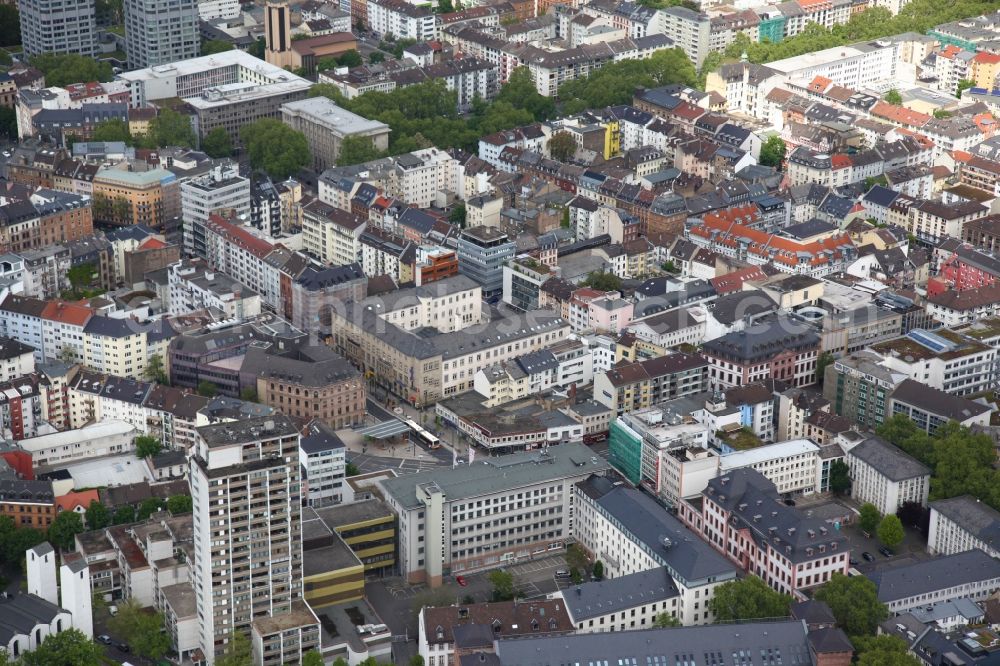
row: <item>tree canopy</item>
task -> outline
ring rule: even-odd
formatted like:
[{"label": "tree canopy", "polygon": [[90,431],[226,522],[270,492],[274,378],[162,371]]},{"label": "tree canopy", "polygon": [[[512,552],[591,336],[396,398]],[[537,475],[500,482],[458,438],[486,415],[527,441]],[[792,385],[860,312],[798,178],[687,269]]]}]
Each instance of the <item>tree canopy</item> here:
[{"label": "tree canopy", "polygon": [[559,88],[558,95],[563,104],[563,111],[568,114],[577,113],[588,108],[597,108],[630,103],[637,87],[655,87],[676,83],[693,86],[698,82],[697,71],[682,49],[677,48],[658,50],[650,59],[630,59],[607,64],[588,76],[566,82]]},{"label": "tree canopy", "polygon": [[779,167],[785,158],[787,148],[785,142],[777,135],[771,135],[763,144],[760,150],[759,163],[764,166]]},{"label": "tree canopy", "polygon": [[195,144],[194,132],[189,117],[169,108],[165,108],[160,111],[150,124],[150,133],[158,147],[170,146],[191,147]]},{"label": "tree canopy", "polygon": [[110,64],[76,54],[70,54],[44,53],[30,59],[30,64],[44,73],[47,86],[64,87],[68,84],[95,81],[106,82],[112,80],[113,72]]},{"label": "tree canopy", "polygon": [[201,148],[208,155],[213,158],[220,158],[229,157],[232,153],[233,148],[231,138],[226,130],[222,127],[217,127],[209,132],[202,141]]},{"label": "tree canopy", "polygon": [[589,274],[586,279],[582,282],[582,286],[590,287],[600,291],[616,291],[620,290],[622,282],[620,278],[613,273],[604,271],[596,271]]},{"label": "tree canopy", "polygon": [[234,49],[234,44],[224,40],[213,39],[215,40],[203,40],[201,44],[201,55],[203,56],[228,51]]},{"label": "tree canopy", "polygon": [[162,446],[160,441],[154,437],[146,435],[140,435],[135,438],[136,457],[141,459],[157,455],[161,450]]},{"label": "tree canopy", "polygon": [[555,115],[555,104],[552,98],[540,94],[537,90],[529,69],[525,66],[521,66],[514,69],[501,89],[496,99],[497,103],[507,103],[515,108],[524,110],[530,113],[535,121],[547,120]]},{"label": "tree canopy", "polygon": [[574,156],[577,147],[576,142],[570,133],[565,131],[562,131],[554,133],[549,140],[548,145],[549,152],[552,158],[561,162],[565,162]]},{"label": "tree canopy", "polygon": [[141,656],[154,660],[161,659],[171,647],[169,635],[161,630],[164,626],[164,618],[161,612],[147,612],[136,600],[130,599],[119,603],[117,614],[109,620],[109,627],[118,635],[124,637],[132,651]]},{"label": "tree canopy", "polygon": [[881,519],[881,515],[876,506],[870,503],[865,503],[860,507],[859,525],[862,530],[871,534],[876,530]]},{"label": "tree canopy", "polygon": [[886,93],[883,98],[887,103],[894,105],[901,105],[903,101],[902,97],[898,89],[893,88]]},{"label": "tree canopy", "polygon": [[294,130],[280,121],[272,118],[266,118],[241,128],[241,139],[250,157],[252,168],[263,170],[276,180],[283,180],[295,174],[312,161],[307,140],[302,133]]},{"label": "tree canopy", "polygon": [[191,512],[193,507],[193,501],[191,495],[175,495],[167,499],[167,510],[173,515],[177,515]]},{"label": "tree canopy", "polygon": [[489,579],[493,587],[492,597],[494,601],[508,601],[514,598],[515,594],[513,575],[505,570],[499,569],[489,572]]},{"label": "tree canopy", "polygon": [[337,166],[347,166],[366,162],[378,158],[381,154],[374,146],[371,138],[366,136],[348,136],[343,139],[340,146],[340,150],[337,160]]},{"label": "tree canopy", "polygon": [[20,659],[21,666],[101,666],[103,662],[103,648],[77,629],[67,629],[61,632],[47,636],[35,650],[23,653]]},{"label": "tree canopy", "polygon": [[91,500],[90,504],[85,511],[85,520],[87,529],[92,530],[103,529],[111,524],[111,515],[109,509],[97,500]]},{"label": "tree canopy", "polygon": [[75,541],[75,535],[84,531],[84,526],[82,517],[74,511],[68,510],[60,512],[48,527],[48,539],[52,544],[65,551],[69,551],[74,549]]},{"label": "tree canopy", "polygon": [[851,488],[852,484],[849,474],[849,467],[843,460],[837,459],[832,462],[830,466],[829,477],[830,491],[836,494],[842,494],[846,492]]},{"label": "tree canopy", "polygon": [[907,643],[900,637],[889,635],[881,635],[877,636],[861,636],[851,637],[858,656],[857,665],[862,666],[920,666],[923,662],[909,655]]},{"label": "tree canopy", "polygon": [[771,589],[760,577],[750,575],[745,578],[728,582],[717,587],[714,596],[709,602],[709,608],[714,615],[716,621],[729,621],[787,617],[790,609],[791,597]]},{"label": "tree canopy", "polygon": [[215,661],[216,666],[251,666],[252,662],[252,648],[249,638],[242,631],[234,631],[230,636],[223,655]]},{"label": "tree canopy", "polygon": [[879,623],[888,618],[888,608],[878,600],[876,585],[865,576],[848,576],[835,572],[829,581],[817,590],[813,597],[824,602],[831,608],[838,625],[850,636],[873,635]]},{"label": "tree canopy", "polygon": [[20,22],[19,13],[16,4],[11,5],[0,5],[0,46],[13,46],[21,43],[20,30]]},{"label": "tree canopy", "polygon": [[880,542],[889,547],[894,547],[903,541],[905,534],[903,526],[899,517],[893,514],[887,514],[880,522],[877,529],[877,535]]}]

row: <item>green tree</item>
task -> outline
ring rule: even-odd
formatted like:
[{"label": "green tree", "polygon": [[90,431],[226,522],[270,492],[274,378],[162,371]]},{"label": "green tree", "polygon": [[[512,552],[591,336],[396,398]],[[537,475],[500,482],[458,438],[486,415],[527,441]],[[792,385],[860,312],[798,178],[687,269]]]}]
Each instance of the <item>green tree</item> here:
[{"label": "green tree", "polygon": [[905,534],[903,526],[899,517],[893,514],[888,514],[882,518],[877,529],[877,535],[880,542],[891,548],[896,546],[903,541]]},{"label": "green tree", "polygon": [[113,524],[116,525],[129,524],[137,522],[136,517],[136,513],[134,507],[127,505],[116,508],[113,518]]},{"label": "green tree", "polygon": [[355,464],[351,462],[347,462],[345,468],[345,475],[348,477],[356,476],[361,473],[359,468]]},{"label": "green tree", "polygon": [[103,529],[111,524],[111,515],[109,510],[103,504],[96,500],[92,500],[85,512],[85,520],[87,529],[92,530]]},{"label": "green tree", "polygon": [[614,105],[631,103],[635,89],[640,87],[651,88],[676,83],[692,86],[697,85],[698,75],[692,63],[681,48],[659,50],[649,58],[639,60],[631,59],[608,64],[587,76],[566,82],[557,90],[565,114],[573,114],[589,108],[601,108]]},{"label": "green tree", "polygon": [[67,277],[74,290],[80,290],[84,288],[92,286],[96,272],[94,264],[90,263],[83,263],[71,267],[67,272]]},{"label": "green tree", "polygon": [[908,654],[908,644],[900,637],[889,635],[879,635],[877,636],[856,636],[851,638],[858,657],[857,664],[861,666],[921,666],[922,662]]},{"label": "green tree", "polygon": [[44,53],[30,59],[30,64],[44,73],[47,86],[62,87],[74,83],[97,81],[104,82],[111,81],[113,77],[111,65],[105,62],[100,62],[94,59],[75,54]]},{"label": "green tree", "polygon": [[409,666],[425,666],[425,662],[422,656],[418,654],[411,657],[409,661]]},{"label": "green tree", "polygon": [[145,379],[161,384],[168,384],[168,378],[165,371],[162,355],[157,353],[151,356],[148,360],[143,374]]},{"label": "green tree", "polygon": [[18,527],[10,516],[0,516],[0,558],[9,565],[18,565],[24,569],[25,559],[25,551],[45,541],[47,536],[42,531],[26,527]]},{"label": "green tree", "polygon": [[956,97],[961,98],[962,94],[965,90],[970,88],[975,87],[975,82],[967,79],[961,79],[957,85]]},{"label": "green tree", "polygon": [[865,503],[860,507],[859,525],[862,530],[870,534],[875,532],[881,519],[881,515],[877,508],[872,503]]},{"label": "green tree", "polygon": [[215,384],[206,380],[198,382],[197,391],[198,395],[211,398],[215,396],[218,390]]},{"label": "green tree", "polygon": [[818,356],[816,364],[816,383],[823,384],[826,368],[834,362],[834,358],[832,353],[828,351],[824,351]]},{"label": "green tree", "polygon": [[54,545],[64,551],[72,551],[75,546],[75,536],[84,531],[83,520],[80,515],[74,511],[67,510],[62,512],[53,520],[48,529],[48,540]]},{"label": "green tree", "polygon": [[209,132],[205,137],[201,145],[202,150],[208,155],[213,158],[222,158],[231,156],[233,150],[232,141],[226,129],[222,127],[217,127]]},{"label": "green tree", "polygon": [[124,637],[132,651],[141,656],[156,660],[164,656],[170,650],[170,636],[162,630],[164,626],[164,618],[162,613],[156,612],[147,612],[135,599],[129,599],[119,603],[117,614],[109,620],[108,624],[110,629],[116,634]]},{"label": "green tree", "polygon": [[555,105],[553,99],[540,94],[535,85],[534,80],[528,67],[520,66],[513,70],[507,80],[502,86],[495,101],[501,103],[509,103],[513,108],[527,110],[536,121],[547,120],[555,115]]},{"label": "green tree", "polygon": [[337,158],[337,166],[348,166],[367,162],[378,158],[380,154],[378,150],[374,147],[371,137],[363,136],[347,136],[341,143],[340,152]]},{"label": "green tree", "polygon": [[162,499],[155,497],[151,497],[142,501],[136,512],[136,517],[137,521],[145,521],[153,514],[165,507],[165,503]]},{"label": "green tree", "polygon": [[568,546],[566,550],[566,561],[568,566],[578,569],[588,569],[590,566],[590,562],[586,553],[579,544],[573,543]]},{"label": "green tree", "polygon": [[786,145],[779,135],[771,135],[763,144],[760,150],[759,163],[764,166],[776,167],[780,167],[785,158],[786,152]]},{"label": "green tree", "polygon": [[[16,139],[18,134],[17,129],[17,124],[16,113],[12,108],[4,106],[0,106],[0,137],[10,139]],[[5,7],[8,5],[0,5],[0,7]]]},{"label": "green tree", "polygon": [[250,48],[249,53],[259,59],[265,59],[266,41],[263,37],[259,37]]},{"label": "green tree", "polygon": [[499,569],[490,572],[489,577],[490,582],[493,588],[492,593],[492,597],[493,601],[508,601],[514,599],[515,593],[513,575],[505,570]]},{"label": "green tree", "polygon": [[569,229],[571,225],[570,212],[568,207],[564,207],[562,211],[560,226],[565,229]]},{"label": "green tree", "polygon": [[215,661],[216,666],[251,666],[252,662],[252,650],[249,638],[242,632],[238,631],[234,631],[230,636],[223,655]]},{"label": "green tree", "polygon": [[258,398],[257,390],[251,387],[248,387],[241,390],[240,396],[241,400],[248,402],[256,402]]},{"label": "green tree", "polygon": [[141,435],[136,437],[134,441],[135,445],[136,457],[142,459],[157,455],[162,450],[162,445],[160,441],[154,437],[146,435]]},{"label": "green tree", "polygon": [[449,214],[449,221],[453,224],[457,224],[460,228],[464,228],[466,224],[467,214],[467,209],[464,203],[457,203],[452,209]]},{"label": "green tree", "polygon": [[351,101],[347,99],[335,85],[327,83],[319,83],[311,86],[308,95],[310,97],[326,97],[341,107],[348,108]]},{"label": "green tree", "polygon": [[321,653],[316,650],[311,650],[302,656],[301,666],[324,666],[324,662]]},{"label": "green tree", "polygon": [[311,156],[305,136],[274,118],[266,118],[241,128],[241,140],[250,158],[251,165],[256,169],[263,170],[276,180],[285,180],[311,163]]},{"label": "green tree", "polygon": [[815,592],[814,597],[818,600],[823,601],[829,605],[839,626],[850,636],[873,635],[879,623],[888,618],[888,610],[878,599],[876,585],[865,576],[848,576],[835,572],[829,581]]},{"label": "green tree", "polygon": [[99,123],[94,129],[91,137],[93,141],[121,141],[131,145],[133,140],[130,132],[128,123],[123,120],[115,118]]},{"label": "green tree", "polygon": [[193,501],[191,495],[174,495],[167,499],[167,510],[173,515],[177,515],[189,513],[193,510]]},{"label": "green tree", "polygon": [[24,653],[21,657],[20,666],[103,666],[103,648],[78,630],[70,628],[58,633],[48,635],[35,650]]},{"label": "green tree", "polygon": [[621,279],[613,273],[604,271],[595,271],[590,273],[586,279],[582,283],[582,285],[601,291],[619,291],[621,288]]},{"label": "green tree", "polygon": [[883,100],[889,104],[896,105],[902,105],[903,101],[902,97],[900,93],[896,88],[891,89],[884,95]]},{"label": "green tree", "polygon": [[369,57],[369,64],[378,64],[384,62],[385,56],[383,52],[379,51],[373,51]]},{"label": "green tree", "polygon": [[361,55],[355,49],[350,49],[341,55],[337,60],[338,64],[342,67],[354,68],[364,64]]},{"label": "green tree", "polygon": [[757,576],[747,576],[746,578],[725,583],[717,587],[713,597],[709,602],[709,608],[714,614],[717,622],[787,617],[790,609],[791,597],[773,590]]},{"label": "green tree", "polygon": [[571,134],[565,131],[560,131],[552,135],[548,142],[548,148],[552,159],[562,162],[566,162],[574,156],[577,148],[576,143]]},{"label": "green tree", "polygon": [[593,565],[592,573],[594,580],[599,581],[603,580],[604,574],[604,566],[602,562],[598,560]]},{"label": "green tree", "polygon": [[156,117],[150,122],[150,134],[158,147],[174,146],[191,148],[195,143],[195,137],[189,117],[169,108],[165,108],[160,110]]},{"label": "green tree", "polygon": [[681,626],[680,621],[674,616],[666,612],[662,612],[655,617],[653,624],[654,628],[664,628],[677,627]]},{"label": "green tree", "polygon": [[840,495],[848,491],[852,484],[849,474],[849,467],[842,459],[837,459],[830,464],[829,477],[830,491],[835,494]]},{"label": "green tree", "polygon": [[228,51],[234,49],[234,44],[224,40],[214,39],[212,40],[203,40],[201,44],[201,55],[203,56]]}]

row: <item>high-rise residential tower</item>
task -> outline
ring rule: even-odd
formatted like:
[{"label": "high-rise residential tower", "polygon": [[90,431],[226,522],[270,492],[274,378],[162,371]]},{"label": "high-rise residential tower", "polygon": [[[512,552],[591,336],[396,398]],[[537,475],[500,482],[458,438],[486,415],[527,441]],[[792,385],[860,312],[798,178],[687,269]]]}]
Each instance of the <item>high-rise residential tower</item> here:
[{"label": "high-rise residential tower", "polygon": [[198,4],[196,0],[124,0],[126,54],[130,68],[139,69],[190,59],[199,56],[200,42]]},{"label": "high-rise residential tower", "polygon": [[22,43],[25,55],[30,57],[44,53],[72,53],[90,57],[95,56],[97,49],[95,0],[19,0],[18,5],[20,16]]},{"label": "high-rise residential tower", "polygon": [[302,653],[319,646],[319,623],[302,599],[301,493],[299,459],[300,434],[293,422],[283,415],[198,427],[190,458],[190,479],[193,508],[194,552],[193,582],[199,619],[202,647],[210,664],[223,653],[234,631],[252,635],[255,664],[299,663]]}]

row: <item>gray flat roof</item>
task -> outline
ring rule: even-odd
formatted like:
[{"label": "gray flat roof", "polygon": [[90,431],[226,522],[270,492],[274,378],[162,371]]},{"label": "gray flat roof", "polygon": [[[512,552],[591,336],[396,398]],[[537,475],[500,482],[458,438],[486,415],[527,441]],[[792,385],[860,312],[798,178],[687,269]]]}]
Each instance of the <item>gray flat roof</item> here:
[{"label": "gray flat roof", "polygon": [[1000,513],[988,505],[969,495],[962,496],[931,502],[929,506],[946,517],[977,538],[996,549],[1000,549]]},{"label": "gray flat roof", "polygon": [[679,596],[679,592],[669,572],[664,568],[657,568],[619,577],[612,580],[605,580],[587,583],[563,590],[563,598],[575,623],[642,605],[666,600]]},{"label": "gray flat roof", "polygon": [[384,481],[382,485],[388,495],[407,508],[416,508],[422,505],[416,498],[417,485],[434,483],[440,488],[447,500],[453,500],[488,495],[511,489],[553,480],[606,471],[609,467],[607,461],[594,455],[588,447],[578,443],[568,443],[547,448],[547,455],[539,451],[525,452],[479,460],[470,465],[422,471],[418,473]]},{"label": "gray flat roof", "polygon": [[298,429],[292,421],[284,415],[277,414],[273,415],[198,427],[197,432],[210,447],[249,442],[298,434]]},{"label": "gray flat roof", "polygon": [[973,549],[964,552],[870,573],[868,577],[877,585],[879,601],[887,603],[975,582],[993,580],[1000,578],[1000,562],[979,549]]},{"label": "gray flat roof", "polygon": [[876,436],[868,439],[851,449],[848,455],[853,456],[864,462],[892,481],[900,481],[930,474],[931,470],[920,462],[897,447],[885,440]]}]

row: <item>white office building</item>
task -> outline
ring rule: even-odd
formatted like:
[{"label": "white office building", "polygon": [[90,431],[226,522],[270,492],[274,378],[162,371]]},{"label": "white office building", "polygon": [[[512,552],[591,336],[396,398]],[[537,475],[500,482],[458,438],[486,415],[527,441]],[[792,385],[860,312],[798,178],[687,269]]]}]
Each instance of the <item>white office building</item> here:
[{"label": "white office building", "polygon": [[924,465],[895,446],[879,437],[872,437],[850,449],[845,458],[849,468],[852,481],[852,497],[860,503],[870,503],[876,506],[881,514],[895,514],[898,508],[908,501],[927,505],[931,470]]},{"label": "white office building", "polygon": [[1000,513],[978,499],[968,495],[930,502],[930,522],[928,534],[928,552],[935,555],[949,555],[976,548],[982,550],[994,558],[1000,558]]},{"label": "white office building", "polygon": [[206,222],[211,213],[222,211],[231,211],[240,219],[248,220],[250,213],[250,180],[239,175],[238,165],[230,161],[217,165],[204,175],[184,181],[180,187],[181,193],[182,215],[184,222]]}]

